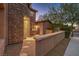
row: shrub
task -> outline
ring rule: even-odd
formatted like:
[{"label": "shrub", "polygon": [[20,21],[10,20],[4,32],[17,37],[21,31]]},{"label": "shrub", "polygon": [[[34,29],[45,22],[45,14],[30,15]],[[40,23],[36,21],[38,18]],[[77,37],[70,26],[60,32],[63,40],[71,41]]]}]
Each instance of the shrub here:
[{"label": "shrub", "polygon": [[63,30],[65,31],[65,38],[69,38],[72,30],[72,27],[67,25],[62,25],[64,26],[60,29]]}]

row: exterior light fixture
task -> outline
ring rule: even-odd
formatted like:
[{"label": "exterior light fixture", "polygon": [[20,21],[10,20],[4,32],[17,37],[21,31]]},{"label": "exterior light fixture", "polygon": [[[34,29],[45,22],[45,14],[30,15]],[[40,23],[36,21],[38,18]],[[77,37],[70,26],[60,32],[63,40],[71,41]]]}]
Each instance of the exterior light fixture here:
[{"label": "exterior light fixture", "polygon": [[25,16],[22,18],[25,20],[30,18],[26,16]]},{"label": "exterior light fixture", "polygon": [[37,25],[35,25],[35,29],[38,30],[39,26]]}]

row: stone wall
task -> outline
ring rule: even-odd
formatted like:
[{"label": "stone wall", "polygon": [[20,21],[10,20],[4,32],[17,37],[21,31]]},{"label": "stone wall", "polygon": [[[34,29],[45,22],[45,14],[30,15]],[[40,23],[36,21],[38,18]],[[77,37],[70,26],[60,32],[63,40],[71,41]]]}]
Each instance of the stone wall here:
[{"label": "stone wall", "polygon": [[[30,15],[31,17],[31,13],[28,7],[28,4],[18,4],[20,3],[16,4],[17,3],[13,4],[8,4],[8,38],[9,42],[8,43],[10,44],[15,43],[22,42],[24,38],[23,37],[23,31],[24,33],[23,26],[24,28],[23,24],[23,19],[24,21],[23,17],[26,16],[28,16],[30,19],[31,21]],[[33,20],[33,19],[32,18],[32,20]],[[34,18],[34,20],[35,20],[35,19]]]},{"label": "stone wall", "polygon": [[[23,18],[22,9],[20,4],[8,4],[8,44],[10,44],[20,42],[23,40]],[[23,7],[23,6],[22,5],[22,7]]]}]

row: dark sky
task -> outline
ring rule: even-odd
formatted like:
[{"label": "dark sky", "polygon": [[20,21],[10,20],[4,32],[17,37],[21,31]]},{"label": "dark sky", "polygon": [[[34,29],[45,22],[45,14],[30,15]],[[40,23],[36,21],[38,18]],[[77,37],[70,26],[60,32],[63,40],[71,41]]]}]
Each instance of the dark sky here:
[{"label": "dark sky", "polygon": [[54,6],[55,7],[59,7],[60,5],[60,3],[33,3],[32,5],[33,9],[39,10],[38,11],[36,17],[37,20],[40,14],[41,15],[42,15],[48,12],[49,8]]}]

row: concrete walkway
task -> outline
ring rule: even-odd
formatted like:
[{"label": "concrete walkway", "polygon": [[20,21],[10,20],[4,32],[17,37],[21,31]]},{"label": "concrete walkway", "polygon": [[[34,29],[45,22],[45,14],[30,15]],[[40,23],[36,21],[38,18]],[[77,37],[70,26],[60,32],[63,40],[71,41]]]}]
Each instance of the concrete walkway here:
[{"label": "concrete walkway", "polygon": [[64,56],[79,56],[79,32],[75,32],[73,37],[71,37],[71,39],[67,48],[65,52]]},{"label": "concrete walkway", "polygon": [[28,38],[24,39],[22,43],[20,43],[8,45],[5,51],[4,57],[5,56],[28,56],[33,55],[31,56],[35,55],[35,39],[34,39],[31,37],[26,37]]}]

